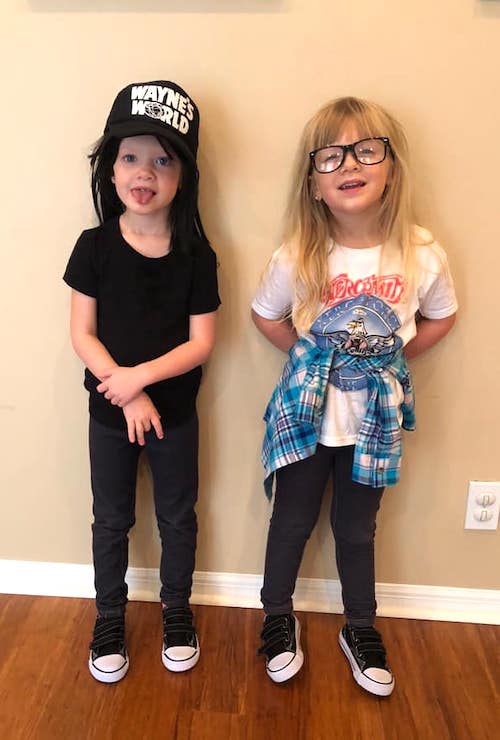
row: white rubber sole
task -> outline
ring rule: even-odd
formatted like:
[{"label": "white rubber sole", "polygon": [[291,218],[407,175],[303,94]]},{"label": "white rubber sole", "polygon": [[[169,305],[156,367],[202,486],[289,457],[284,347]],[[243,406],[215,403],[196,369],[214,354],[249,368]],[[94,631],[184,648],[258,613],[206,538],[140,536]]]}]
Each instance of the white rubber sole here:
[{"label": "white rubber sole", "polygon": [[162,662],[165,668],[173,672],[181,672],[189,670],[197,664],[200,656],[200,650],[198,646],[192,655],[186,658],[177,659],[173,659],[167,656],[162,649]]},{"label": "white rubber sole", "polygon": [[304,655],[300,645],[300,633],[301,631],[300,624],[297,618],[295,616],[295,635],[297,650],[295,654],[290,653],[290,661],[285,665],[273,671],[269,666],[269,664],[266,665],[266,672],[273,682],[281,683],[289,680],[299,672],[303,665],[304,661]]},{"label": "white rubber sole", "polygon": [[129,668],[129,660],[127,652],[122,665],[115,669],[110,671],[105,671],[98,668],[92,661],[92,657],[90,655],[88,666],[92,677],[98,681],[104,683],[114,683],[119,681],[124,678]]},{"label": "white rubber sole", "polygon": [[339,634],[339,643],[341,648],[349,662],[354,679],[362,688],[368,692],[378,696],[387,696],[391,694],[395,685],[394,677],[392,677],[392,681],[387,683],[378,682],[362,673],[356,661],[352,655],[348,645],[341,631]]}]

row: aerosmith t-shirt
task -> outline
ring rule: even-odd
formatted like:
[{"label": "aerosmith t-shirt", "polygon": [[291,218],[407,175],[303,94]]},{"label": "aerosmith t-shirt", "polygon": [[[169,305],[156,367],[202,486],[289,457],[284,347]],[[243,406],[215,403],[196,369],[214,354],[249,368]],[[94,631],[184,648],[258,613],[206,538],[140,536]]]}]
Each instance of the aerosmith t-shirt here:
[{"label": "aerosmith t-shirt", "polygon": [[[417,247],[417,269],[414,281],[409,285],[403,274],[400,252],[389,245],[383,251],[381,246],[359,249],[336,245],[332,247],[328,258],[329,288],[311,329],[311,333],[324,338],[342,352],[363,357],[390,353],[405,346],[416,334],[416,312],[429,319],[444,319],[456,312],[457,302],[444,250],[421,228],[422,245]],[[340,446],[354,444],[366,410],[367,400],[366,380],[348,372],[331,374],[319,442],[328,446]],[[266,319],[275,320],[287,315],[290,311],[294,301],[293,277],[293,259],[285,245],[274,253],[254,299],[252,306],[256,313]],[[402,390],[396,380],[390,376],[395,396],[402,401]]]}]

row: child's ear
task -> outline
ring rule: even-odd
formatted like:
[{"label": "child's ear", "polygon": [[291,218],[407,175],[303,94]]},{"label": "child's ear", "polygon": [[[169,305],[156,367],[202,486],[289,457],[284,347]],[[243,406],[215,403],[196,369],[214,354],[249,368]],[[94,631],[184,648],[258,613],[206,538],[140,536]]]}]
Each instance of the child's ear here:
[{"label": "child's ear", "polygon": [[308,178],[310,191],[312,198],[316,201],[321,201],[322,199],[321,195],[317,186],[315,179],[312,175],[309,175]]},{"label": "child's ear", "polygon": [[393,180],[394,172],[394,163],[390,158],[390,166],[388,170],[386,184],[391,184]]},{"label": "child's ear", "polygon": [[320,192],[317,186],[313,185],[311,189],[311,194],[314,200],[317,201],[321,201],[322,197]]},{"label": "child's ear", "polygon": [[115,183],[115,178],[113,174],[111,177],[111,181],[114,185]]}]

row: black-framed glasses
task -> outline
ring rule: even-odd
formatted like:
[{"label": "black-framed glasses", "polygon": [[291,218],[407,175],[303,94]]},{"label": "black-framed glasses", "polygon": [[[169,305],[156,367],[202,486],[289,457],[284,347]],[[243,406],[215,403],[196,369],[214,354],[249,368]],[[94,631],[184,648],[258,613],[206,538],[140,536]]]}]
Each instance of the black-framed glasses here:
[{"label": "black-framed glasses", "polygon": [[321,147],[309,153],[310,160],[314,168],[318,173],[323,174],[334,172],[341,167],[345,160],[347,153],[350,152],[358,163],[365,165],[375,165],[381,163],[386,158],[388,149],[392,155],[392,151],[389,138],[385,137],[374,137],[372,138],[366,138],[347,145],[332,145]]}]

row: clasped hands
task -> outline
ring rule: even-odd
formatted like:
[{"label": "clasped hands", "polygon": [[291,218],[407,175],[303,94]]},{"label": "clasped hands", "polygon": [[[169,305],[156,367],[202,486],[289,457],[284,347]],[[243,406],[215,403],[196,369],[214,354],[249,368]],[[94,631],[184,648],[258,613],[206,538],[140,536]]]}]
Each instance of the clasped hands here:
[{"label": "clasped hands", "polygon": [[97,391],[113,404],[122,408],[126,421],[129,441],[144,446],[146,439],[145,435],[153,428],[159,440],[163,438],[163,430],[159,413],[148,395],[142,389],[147,383],[143,371],[140,366],[132,367],[123,367],[117,366],[105,371],[101,374],[101,382],[97,387]]},{"label": "clasped hands", "polygon": [[101,382],[97,387],[97,391],[102,394],[112,404],[122,408],[126,405],[142,391],[147,382],[144,376],[144,372],[140,365],[132,367],[115,366],[101,373]]}]

